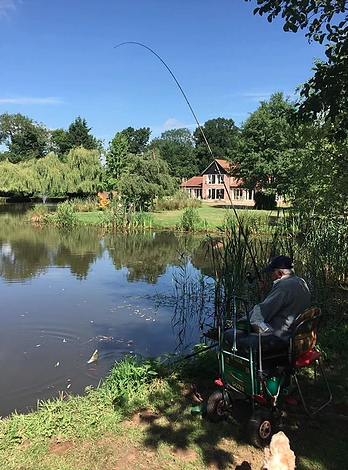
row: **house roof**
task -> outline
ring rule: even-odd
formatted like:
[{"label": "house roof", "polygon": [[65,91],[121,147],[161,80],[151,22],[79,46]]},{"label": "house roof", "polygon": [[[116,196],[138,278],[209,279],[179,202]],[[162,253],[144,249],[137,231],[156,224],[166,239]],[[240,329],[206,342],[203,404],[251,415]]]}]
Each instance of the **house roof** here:
[{"label": "house roof", "polygon": [[223,159],[215,159],[216,162],[223,168],[227,170],[229,170],[231,166],[231,163]]},{"label": "house roof", "polygon": [[203,177],[201,176],[194,176],[187,181],[180,184],[180,187],[202,187],[203,179]]},{"label": "house roof", "polygon": [[226,173],[230,170],[231,166],[231,163],[226,160],[222,159],[214,159],[205,169],[201,174],[206,174],[207,170],[208,170],[214,165],[218,164],[225,172]]}]

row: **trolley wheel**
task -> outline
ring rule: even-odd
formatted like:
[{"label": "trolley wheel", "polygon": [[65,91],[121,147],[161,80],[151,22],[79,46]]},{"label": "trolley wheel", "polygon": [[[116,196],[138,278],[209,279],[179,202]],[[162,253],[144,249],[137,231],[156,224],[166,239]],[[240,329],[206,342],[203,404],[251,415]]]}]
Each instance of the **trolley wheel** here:
[{"label": "trolley wheel", "polygon": [[209,398],[207,404],[207,415],[208,419],[212,422],[217,423],[221,422],[227,418],[229,413],[226,408],[230,406],[230,401],[227,392],[225,392],[225,401],[223,391],[217,390]]},{"label": "trolley wheel", "polygon": [[270,444],[272,436],[275,432],[275,420],[272,411],[264,409],[261,409],[254,412],[249,421],[247,425],[246,433],[246,437],[249,442],[257,447],[262,448]]}]

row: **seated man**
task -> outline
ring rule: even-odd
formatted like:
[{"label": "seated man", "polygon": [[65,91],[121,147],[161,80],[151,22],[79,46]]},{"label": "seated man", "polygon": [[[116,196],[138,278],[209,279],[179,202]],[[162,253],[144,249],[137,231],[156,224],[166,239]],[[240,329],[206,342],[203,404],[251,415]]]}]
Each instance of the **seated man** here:
[{"label": "seated man", "polygon": [[[262,347],[264,351],[273,350],[283,350],[286,346],[288,341],[292,335],[294,320],[311,305],[311,297],[310,292],[306,283],[303,279],[295,275],[291,258],[282,255],[273,258],[267,266],[262,271],[268,273],[273,283],[272,288],[268,283],[263,280],[259,281],[259,287],[264,291],[268,291],[268,294],[264,300],[254,306],[250,313],[251,337],[251,343],[254,350],[258,347],[259,339],[257,333],[261,332]],[[236,337],[238,348],[247,349],[249,344],[249,340],[246,333],[238,330],[238,321],[237,323],[237,333]],[[233,328],[225,332],[224,338],[228,343],[233,344],[234,339]],[[245,321],[246,317],[240,320]]]},{"label": "seated man", "polygon": [[259,284],[262,289],[269,290],[267,297],[260,303],[256,305],[250,313],[250,322],[254,331],[258,331],[259,327],[264,332],[271,333],[287,341],[291,336],[293,323],[297,316],[311,306],[311,297],[309,289],[305,281],[301,278],[295,275],[291,258],[282,255],[274,258],[270,262],[262,271],[269,274],[273,283],[271,290],[265,281],[260,281]]}]

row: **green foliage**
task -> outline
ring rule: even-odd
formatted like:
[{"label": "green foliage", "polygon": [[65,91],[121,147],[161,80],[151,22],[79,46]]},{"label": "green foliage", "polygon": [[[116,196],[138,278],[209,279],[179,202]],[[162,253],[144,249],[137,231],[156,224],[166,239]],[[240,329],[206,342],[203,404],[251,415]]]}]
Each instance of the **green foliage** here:
[{"label": "green foliage", "polygon": [[182,215],[180,223],[180,228],[186,231],[196,231],[202,224],[202,220],[197,211],[194,207],[193,208],[192,206],[185,209]]},{"label": "green foliage", "polygon": [[52,217],[55,224],[59,226],[71,226],[77,224],[77,216],[74,204],[68,201],[61,202],[63,203],[58,203],[55,214]]},{"label": "green foliage", "polygon": [[276,208],[277,204],[276,199],[274,194],[265,194],[260,191],[256,191],[255,194],[254,198],[255,204],[255,209],[264,210],[272,210]]},{"label": "green foliage", "polygon": [[71,194],[75,194],[77,193],[85,195],[96,194],[100,188],[102,179],[102,166],[98,150],[87,150],[82,147],[71,149],[67,156],[67,168],[65,177],[66,177],[68,187],[67,192]]},{"label": "green foliage", "polygon": [[154,206],[154,211],[169,211],[180,210],[192,206],[196,208],[201,207],[203,201],[196,199],[191,199],[186,191],[177,190],[172,196],[167,196],[159,199],[155,201]]},{"label": "green foliage", "polygon": [[129,145],[129,153],[137,155],[142,155],[147,148],[151,132],[150,128],[146,127],[137,129],[134,129],[133,127],[129,127],[120,132],[122,135],[126,137]]},{"label": "green foliage", "polygon": [[30,162],[32,172],[34,177],[32,187],[34,193],[40,196],[44,195],[52,197],[57,196],[64,196],[68,189],[65,177],[65,169],[66,165],[60,162],[60,161],[54,153],[50,153],[45,157],[36,161]]},{"label": "green foliage", "polygon": [[31,210],[27,212],[26,216],[31,222],[40,224],[45,223],[47,222],[48,218],[48,209],[47,205],[43,204],[36,204]]},{"label": "green foliage", "polygon": [[106,154],[106,164],[107,162],[105,177],[105,189],[110,191],[117,189],[117,184],[121,174],[126,172],[127,162],[127,156],[129,153],[129,141],[127,137],[123,134],[119,132],[114,137],[110,143],[108,151]]},{"label": "green foliage", "polygon": [[[235,161],[238,143],[239,131],[233,120],[224,118],[217,118],[206,121],[202,128],[213,154],[213,158]],[[200,129],[198,127],[194,132],[193,136],[195,141],[195,157],[198,163],[200,173],[212,162],[212,157],[208,150],[207,145]]]},{"label": "green foliage", "polygon": [[31,163],[21,164],[14,164],[7,160],[0,162],[0,193],[12,196],[13,195],[30,195],[34,193],[37,182],[34,171],[32,169]]},{"label": "green foliage", "polygon": [[79,116],[75,120],[69,127],[67,133],[67,139],[69,150],[79,147],[83,147],[87,150],[93,150],[98,149],[98,143],[97,139],[90,134],[91,128],[87,126],[87,121]]},{"label": "green foliage", "polygon": [[89,133],[92,128],[87,126],[87,121],[79,116],[70,125],[67,131],[61,128],[53,130],[51,133],[51,148],[63,162],[70,150],[80,147],[82,147],[88,150],[96,150],[101,151],[102,147],[102,143]]},{"label": "green foliage", "polygon": [[51,131],[51,148],[53,152],[57,155],[60,160],[64,161],[64,157],[71,149],[71,144],[69,141],[69,136],[67,131],[62,128],[58,128]]},{"label": "green foliage", "polygon": [[313,40],[321,43],[326,43],[326,50],[327,62],[317,62],[314,69],[314,74],[303,86],[300,92],[301,98],[299,105],[300,116],[304,118],[324,118],[326,122],[330,124],[330,133],[334,134],[336,138],[346,138],[348,129],[348,115],[347,111],[348,99],[348,81],[347,77],[348,63],[348,57],[347,52],[348,48],[347,25],[348,21],[347,8],[348,4],[347,0],[323,1],[319,2],[311,0],[257,0],[258,7],[254,10],[254,14],[265,15],[270,23],[279,15],[284,19],[284,31],[290,31],[295,33],[300,29],[305,31],[309,41]]},{"label": "green foliage", "polygon": [[116,201],[112,201],[108,207],[100,213],[99,220],[99,224],[105,227],[114,228],[120,230],[131,230],[131,231],[148,228],[151,228],[153,224],[153,219],[152,215],[141,211],[135,212],[133,206],[127,207]]},{"label": "green foliage", "polygon": [[153,378],[157,376],[157,372],[154,363],[150,360],[146,360],[142,362],[135,361],[137,360],[128,356],[126,356],[124,360],[115,364],[104,384],[105,389],[114,403],[122,407],[124,412],[132,411],[137,407],[141,406],[148,397],[148,393],[146,385],[150,383]]},{"label": "green foliage", "polygon": [[76,212],[91,212],[96,210],[97,204],[97,198],[95,197],[89,197],[87,198],[82,198],[84,199],[76,198],[70,199],[71,204],[73,205]]},{"label": "green foliage", "polygon": [[282,93],[276,93],[271,96],[269,101],[262,101],[258,109],[252,113],[242,126],[238,162],[238,167],[234,170],[234,174],[243,179],[243,185],[249,189],[257,188],[269,194],[287,194],[294,183],[294,170],[296,163],[297,148],[293,142],[293,127],[290,122],[295,111],[293,106],[288,100],[284,98]]},{"label": "green foliage", "polygon": [[4,155],[3,159],[7,159],[12,163],[16,163],[27,160],[39,158],[43,157],[48,151],[49,133],[45,126],[37,123],[31,119],[21,114],[11,114],[5,113],[0,116],[0,144],[5,144],[8,150]]},{"label": "green foliage", "polygon": [[191,177],[199,173],[199,168],[196,158],[195,160],[193,138],[191,132],[186,128],[179,129],[173,129],[162,133],[160,138],[156,138],[151,141],[150,148],[155,148],[159,150],[161,157],[169,164],[169,170],[171,175],[181,179]]},{"label": "green foliage", "polygon": [[139,156],[130,154],[128,158],[127,169],[120,177],[118,185],[120,195],[125,205],[133,204],[136,209],[147,209],[153,206],[154,199],[175,193],[176,183],[175,179],[170,176],[167,163],[159,157],[157,151],[149,151],[143,156]]}]

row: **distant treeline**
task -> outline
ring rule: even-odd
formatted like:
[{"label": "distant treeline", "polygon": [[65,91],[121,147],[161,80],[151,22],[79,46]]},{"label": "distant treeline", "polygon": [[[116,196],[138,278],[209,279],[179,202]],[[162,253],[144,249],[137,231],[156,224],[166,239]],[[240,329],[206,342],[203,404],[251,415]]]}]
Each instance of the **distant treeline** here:
[{"label": "distant treeline", "polygon": [[[103,190],[116,192],[123,201],[145,206],[155,199],[174,194],[181,181],[200,174],[213,161],[201,131],[198,127],[193,133],[186,128],[168,130],[150,141],[151,132],[149,127],[137,129],[130,127],[116,134],[107,145],[92,135],[85,119],[78,117],[68,128],[51,130],[27,117],[20,114],[11,115],[6,113],[0,116],[0,143],[7,149],[0,153],[0,196],[64,196],[70,194],[88,196]],[[242,179],[244,188],[259,188],[267,195],[281,195],[299,209],[316,213],[345,213],[348,205],[348,186],[347,182],[348,158],[348,139],[344,136],[338,139],[332,137],[332,127],[330,123],[319,120],[299,120],[296,105],[281,93],[274,93],[268,101],[262,101],[259,106],[239,128],[233,120],[220,117],[206,122],[202,128],[213,154],[214,158],[225,159],[233,163],[233,174]]]}]

